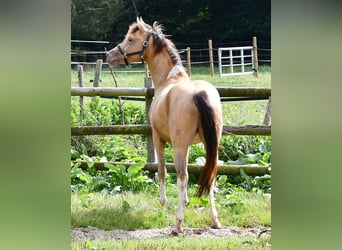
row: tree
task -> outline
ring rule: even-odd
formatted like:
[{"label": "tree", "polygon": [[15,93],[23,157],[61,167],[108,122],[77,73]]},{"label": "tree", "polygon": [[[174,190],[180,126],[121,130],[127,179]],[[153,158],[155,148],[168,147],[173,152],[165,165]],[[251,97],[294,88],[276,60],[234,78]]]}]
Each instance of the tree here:
[{"label": "tree", "polygon": [[71,34],[72,39],[99,40],[104,40],[108,38],[108,34],[111,32],[111,28],[114,23],[116,23],[123,9],[123,0],[72,0],[71,11]]},{"label": "tree", "polygon": [[225,43],[247,41],[251,41],[253,36],[257,36],[259,41],[265,41],[270,42],[271,32],[271,4],[270,0],[241,0],[237,1],[229,0],[151,0],[147,1],[141,0],[72,0],[72,39],[103,40],[111,41],[113,45],[121,41],[127,30],[129,24],[135,21],[136,16],[142,16],[145,22],[151,24],[156,21],[164,25],[166,34],[172,35],[172,40],[176,43],[188,44],[193,43],[206,43],[207,39],[212,39],[214,43]]}]

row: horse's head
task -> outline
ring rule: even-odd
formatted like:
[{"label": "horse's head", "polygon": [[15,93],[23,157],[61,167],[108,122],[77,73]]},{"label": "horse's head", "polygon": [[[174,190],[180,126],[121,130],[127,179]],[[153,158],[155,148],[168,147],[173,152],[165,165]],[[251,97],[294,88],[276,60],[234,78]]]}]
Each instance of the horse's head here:
[{"label": "horse's head", "polygon": [[[152,27],[144,22],[141,18],[137,17],[137,21],[130,25],[129,29],[126,35],[124,40],[114,48],[107,53],[107,62],[111,65],[116,66],[124,63],[127,65],[133,62],[143,61],[144,55],[150,43],[159,38],[163,38],[164,37],[161,31],[161,27],[155,22]],[[155,39],[151,39],[152,36]]]}]

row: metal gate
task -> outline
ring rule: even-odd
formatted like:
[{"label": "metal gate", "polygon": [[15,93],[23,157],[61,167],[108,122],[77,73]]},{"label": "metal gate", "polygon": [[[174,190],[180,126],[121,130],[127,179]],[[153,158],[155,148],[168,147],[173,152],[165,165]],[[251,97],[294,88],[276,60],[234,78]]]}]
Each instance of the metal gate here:
[{"label": "metal gate", "polygon": [[245,46],[243,47],[235,47],[219,48],[218,51],[219,69],[219,73],[220,77],[227,76],[235,75],[252,74],[254,73],[254,57],[253,46]]}]

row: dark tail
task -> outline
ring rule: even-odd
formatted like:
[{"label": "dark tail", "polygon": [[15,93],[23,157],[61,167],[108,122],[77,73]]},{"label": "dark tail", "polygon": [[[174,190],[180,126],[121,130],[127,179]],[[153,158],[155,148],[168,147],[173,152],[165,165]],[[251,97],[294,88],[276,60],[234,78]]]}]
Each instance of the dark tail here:
[{"label": "dark tail", "polygon": [[208,193],[213,182],[216,176],[217,170],[217,159],[219,143],[218,132],[217,118],[215,117],[215,113],[212,107],[209,105],[207,93],[205,91],[201,91],[194,95],[194,100],[199,112],[200,118],[200,130],[199,132],[203,135],[206,152],[206,162],[204,167],[201,172],[199,180],[199,186],[195,196],[201,197],[203,193]]}]

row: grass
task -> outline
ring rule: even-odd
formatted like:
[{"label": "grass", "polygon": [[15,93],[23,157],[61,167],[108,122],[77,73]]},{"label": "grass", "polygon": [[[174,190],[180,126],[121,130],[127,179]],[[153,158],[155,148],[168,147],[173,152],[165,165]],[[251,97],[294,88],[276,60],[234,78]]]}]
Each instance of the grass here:
[{"label": "grass", "polygon": [[[177,189],[175,185],[169,183],[167,189],[168,206],[164,210],[159,203],[158,187],[156,187],[149,192],[134,193],[128,192],[121,194],[111,194],[107,192],[97,193],[74,193],[71,197],[71,221],[72,227],[86,227],[90,226],[105,230],[121,229],[126,230],[133,230],[155,228],[162,228],[174,225],[177,207]],[[213,238],[181,236],[148,239],[98,240],[72,243],[71,248],[75,250],[96,249],[270,249],[271,235],[264,235],[259,238],[251,236],[237,236]],[[271,226],[271,199],[254,192],[247,192],[242,189],[235,188],[229,197],[224,193],[216,193],[216,206],[223,226],[237,226],[241,227],[266,226]],[[207,196],[200,199],[194,198],[195,186],[190,186],[188,190],[190,201],[184,213],[185,219],[183,226],[189,228],[206,228],[210,226],[209,210]]]},{"label": "grass", "polygon": [[[271,70],[270,66],[261,66],[260,65],[258,79],[252,75],[243,75],[237,76],[219,77],[217,66],[215,69],[215,73],[213,77],[210,76],[210,71],[209,66],[193,66],[192,69],[191,79],[194,80],[200,79],[205,80],[211,83],[215,86],[240,87],[271,87]],[[144,85],[144,76],[145,78],[144,68],[140,65],[133,68],[126,68],[122,66],[113,69],[119,87],[131,87],[142,88]],[[115,86],[113,78],[107,66],[104,66],[101,76],[101,81],[100,86],[107,87],[113,87]],[[94,68],[88,67],[84,71],[84,85],[88,87],[94,86],[91,81],[94,77],[95,72]],[[77,87],[78,85],[77,70],[71,70],[71,87]],[[143,71],[139,73],[135,73],[134,71]]]},{"label": "grass", "polygon": [[271,236],[264,236],[259,238],[251,237],[240,237],[218,238],[191,238],[185,237],[156,239],[138,240],[104,240],[88,241],[80,243],[72,243],[71,247],[74,250],[103,249],[135,249],[139,250],[170,249],[182,249],[197,250],[201,249],[205,250],[212,249],[233,249],[237,250],[244,249],[252,250],[265,249],[271,249],[270,244]]},{"label": "grass", "polygon": [[[177,189],[175,184],[169,184],[167,190],[168,203],[165,210],[159,203],[159,189],[157,186],[149,192],[143,192],[136,194],[129,192],[122,194],[110,194],[104,191],[101,193],[75,193],[71,195],[71,228],[92,226],[105,230],[120,229],[127,230],[157,228],[167,227],[174,224],[177,210]],[[232,194],[222,193],[216,193],[216,205],[222,225],[245,227],[250,227],[260,225],[267,226],[271,226],[271,200],[260,194],[249,192],[235,188]],[[190,202],[184,213],[185,218],[184,227],[201,228],[210,226],[211,222],[209,215],[209,198],[205,196],[200,199],[194,198],[195,187],[189,186],[188,191]]]}]

